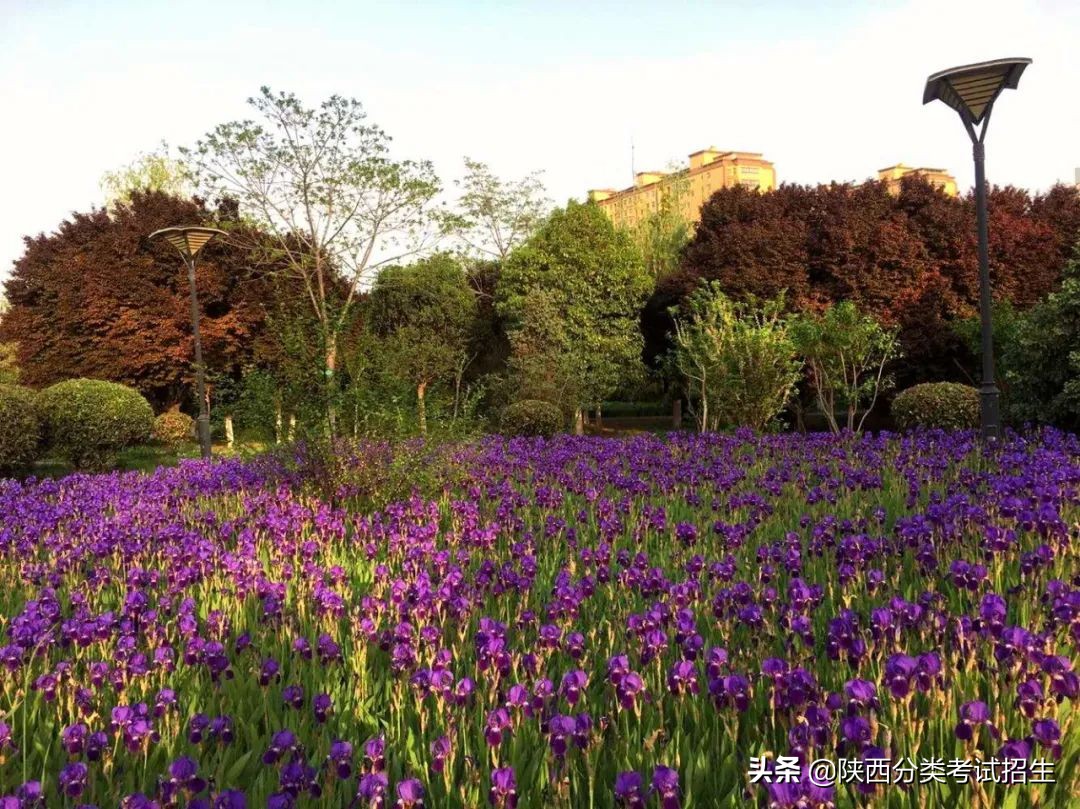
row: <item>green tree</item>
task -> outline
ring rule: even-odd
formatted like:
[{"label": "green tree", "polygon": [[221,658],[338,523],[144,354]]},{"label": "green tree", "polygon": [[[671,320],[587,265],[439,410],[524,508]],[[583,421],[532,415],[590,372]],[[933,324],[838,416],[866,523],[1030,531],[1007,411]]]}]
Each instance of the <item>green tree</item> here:
[{"label": "green tree", "polygon": [[110,211],[119,203],[130,203],[135,192],[158,192],[178,198],[190,198],[194,189],[191,176],[183,163],[171,156],[169,146],[163,141],[156,150],[146,153],[141,153],[135,160],[113,171],[106,172],[101,178],[100,185],[106,196],[106,204]]},{"label": "green tree", "polygon": [[[0,342],[0,385],[12,385],[17,383],[19,375],[17,363],[17,345],[12,342]],[[0,294],[0,321],[8,310],[8,305],[4,296]]]},{"label": "green tree", "polygon": [[[235,200],[240,216],[256,220],[275,240],[275,248],[265,257],[302,286],[319,334],[323,376],[334,388],[342,333],[348,328],[353,308],[367,281],[380,268],[394,264],[424,248],[436,219],[433,200],[441,189],[430,162],[393,159],[389,154],[389,136],[368,122],[360,102],[333,95],[316,109],[306,108],[295,95],[263,88],[258,96],[248,100],[261,121],[243,120],[218,125],[192,148],[181,150],[200,186],[213,196]],[[335,430],[335,395],[327,394],[330,433]]]},{"label": "green tree", "polygon": [[532,305],[533,313],[555,321],[543,326],[559,339],[551,345],[551,354],[558,357],[559,382],[574,413],[575,431],[583,432],[583,409],[600,404],[641,361],[642,337],[639,326],[641,308],[652,289],[652,281],[630,236],[617,230],[597,205],[572,202],[552,213],[536,234],[506,259],[496,292],[496,309],[504,319],[512,346],[525,325],[530,293],[540,289],[548,296],[543,306]]},{"label": "green tree", "polygon": [[430,385],[458,380],[470,358],[467,351],[476,313],[476,301],[461,265],[451,255],[440,253],[410,265],[387,267],[380,272],[371,291],[366,310],[366,321],[369,332],[376,338],[376,350],[383,364],[399,380],[410,385],[416,394],[418,424],[422,435],[428,433],[426,399]]},{"label": "green tree", "polygon": [[[848,300],[830,306],[822,313],[805,313],[792,323],[792,335],[799,352],[805,360],[809,381],[814,390],[819,407],[834,432],[841,432],[841,421],[848,430],[859,431],[881,392],[892,386],[892,379],[884,373],[889,363],[900,355],[896,329],[884,329],[873,317],[862,313]],[[857,419],[859,410],[865,406],[864,414]]]},{"label": "green tree", "polygon": [[656,209],[630,229],[631,236],[641,253],[645,267],[654,279],[658,281],[678,271],[681,263],[683,251],[693,234],[693,227],[683,212],[689,189],[685,175],[673,172],[662,179],[659,191],[659,203]]},{"label": "green tree", "polygon": [[[1065,267],[1065,277],[1060,289],[1052,293],[1022,316],[994,347],[1000,358],[998,372],[1007,391],[1005,402],[1009,418],[1016,422],[1050,423],[1072,430],[1080,429],[1080,252]],[[995,322],[995,339],[1001,327]]]},{"label": "green tree", "polygon": [[687,383],[688,399],[701,431],[731,426],[748,426],[758,430],[766,429],[788,402],[800,377],[801,365],[783,315],[783,296],[759,304],[755,301],[735,302],[726,296],[717,282],[703,285],[690,296],[685,307],[686,315],[675,317],[674,366]]},{"label": "green tree", "polygon": [[542,221],[550,205],[538,171],[517,180],[504,180],[493,174],[487,164],[465,157],[466,176],[456,183],[460,190],[455,226],[458,234],[470,253],[477,257],[502,261],[518,246],[530,237]]}]

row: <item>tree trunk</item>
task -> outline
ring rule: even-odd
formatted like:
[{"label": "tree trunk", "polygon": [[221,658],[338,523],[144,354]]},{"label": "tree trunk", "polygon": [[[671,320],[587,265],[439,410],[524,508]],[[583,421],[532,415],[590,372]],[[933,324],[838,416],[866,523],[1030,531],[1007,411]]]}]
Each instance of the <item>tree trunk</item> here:
[{"label": "tree trunk", "polygon": [[598,404],[595,409],[595,424],[598,430],[602,429],[602,415],[601,406]]},{"label": "tree trunk", "polygon": [[678,397],[673,400],[672,413],[672,429],[676,431],[680,430],[682,426],[682,401],[680,397]]},{"label": "tree trunk", "polygon": [[275,398],[275,427],[274,429],[275,443],[281,444],[283,435],[283,418],[282,405],[280,395],[276,395]]},{"label": "tree trunk", "polygon": [[426,407],[425,398],[426,386],[426,382],[422,382],[417,386],[418,408],[418,415],[419,427],[421,435],[426,436],[427,432]]},{"label": "tree trunk", "polygon": [[296,426],[296,418],[295,414],[290,414],[288,421],[288,439],[290,442],[295,440]]},{"label": "tree trunk", "polygon": [[335,381],[334,375],[336,369],[337,347],[337,339],[336,334],[332,333],[327,336],[326,370],[326,377],[325,382],[326,392],[327,421],[331,440],[336,436],[337,416],[333,393]]},{"label": "tree trunk", "polygon": [[224,416],[224,429],[227,448],[233,449],[234,444],[234,427],[231,413]]},{"label": "tree trunk", "polygon": [[576,407],[574,413],[574,434],[579,436],[584,434],[584,413],[582,407]]}]

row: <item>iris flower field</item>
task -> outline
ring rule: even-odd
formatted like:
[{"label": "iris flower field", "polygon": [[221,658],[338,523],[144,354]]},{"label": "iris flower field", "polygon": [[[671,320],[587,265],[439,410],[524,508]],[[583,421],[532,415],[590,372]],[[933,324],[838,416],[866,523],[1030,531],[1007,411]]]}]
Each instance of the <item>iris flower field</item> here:
[{"label": "iris flower field", "polygon": [[[697,807],[1068,807],[1080,805],[1080,720],[1076,711],[1080,649],[1080,438],[1048,430],[1009,438],[985,452],[972,432],[860,436],[748,434],[482,440],[423,451],[423,485],[402,500],[372,496],[397,449],[375,444],[344,447],[331,488],[296,451],[248,460],[190,461],[149,474],[76,475],[57,480],[0,481],[0,796],[0,807],[355,807],[359,809]],[[846,762],[832,778],[812,777],[811,763]]]}]

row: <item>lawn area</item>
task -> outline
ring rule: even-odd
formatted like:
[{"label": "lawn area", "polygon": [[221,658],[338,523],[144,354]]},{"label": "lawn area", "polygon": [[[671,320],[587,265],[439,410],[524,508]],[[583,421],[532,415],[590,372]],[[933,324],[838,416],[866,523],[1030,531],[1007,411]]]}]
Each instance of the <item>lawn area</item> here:
[{"label": "lawn area", "polygon": [[[127,448],[119,451],[112,466],[115,470],[123,472],[136,471],[149,473],[160,467],[167,466],[175,466],[181,459],[199,459],[199,451],[197,445],[191,444],[176,448],[155,444],[147,444]],[[73,473],[76,469],[66,460],[54,456],[44,458],[34,464],[30,472],[36,477],[58,478]],[[265,449],[265,445],[260,443],[238,444],[231,448],[224,444],[212,446],[213,455],[220,457],[247,457]]]},{"label": "lawn area", "polygon": [[[930,431],[904,436],[653,434],[480,441],[434,448],[364,444],[342,446],[332,463],[300,454],[184,461],[154,470],[0,484],[0,786],[21,806],[100,806],[343,806],[410,809],[810,806],[967,807],[1075,807],[1080,731],[1076,713],[1080,601],[1075,525],[1080,514],[1080,438],[1047,430],[983,451],[974,433]],[[411,470],[414,496],[391,501],[384,484],[392,470]],[[818,759],[849,761],[850,784],[807,768]],[[777,756],[792,757],[795,783],[769,783]],[[128,457],[133,470],[164,459],[148,451]],[[872,784],[875,761],[893,778],[909,783]]]}]

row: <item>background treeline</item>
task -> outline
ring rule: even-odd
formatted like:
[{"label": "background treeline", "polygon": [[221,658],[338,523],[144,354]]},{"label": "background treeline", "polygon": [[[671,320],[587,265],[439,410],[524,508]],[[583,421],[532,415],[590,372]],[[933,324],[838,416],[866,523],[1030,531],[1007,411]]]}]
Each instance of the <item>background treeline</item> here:
[{"label": "background treeline", "polygon": [[[293,96],[264,90],[251,101],[256,118],[220,125],[177,157],[155,152],[106,177],[107,205],[71,217],[50,234],[31,237],[5,283],[6,309],[0,317],[0,383],[39,389],[76,377],[107,380],[137,389],[157,413],[195,410],[188,289],[177,255],[147,234],[173,224],[206,224],[228,231],[200,255],[197,281],[215,430],[260,442],[329,435],[465,435],[492,429],[541,432],[571,427],[578,431],[613,398],[655,412],[681,400],[699,427],[803,425],[811,412],[833,429],[856,428],[895,391],[923,382],[977,383],[977,259],[972,195],[952,199],[918,178],[905,178],[897,195],[880,183],[783,186],[773,192],[721,189],[704,205],[697,228],[680,219],[669,201],[633,230],[619,230],[596,205],[572,202],[552,209],[538,174],[509,181],[476,160],[466,160],[463,180],[444,188],[429,162],[392,159],[386,134],[369,123],[357,101],[334,97],[311,110]],[[997,187],[990,189],[990,250],[1001,377],[1009,417],[1075,426],[1080,408],[1080,271],[1071,260],[1080,231],[1080,192],[1060,185],[1044,193]]]}]

